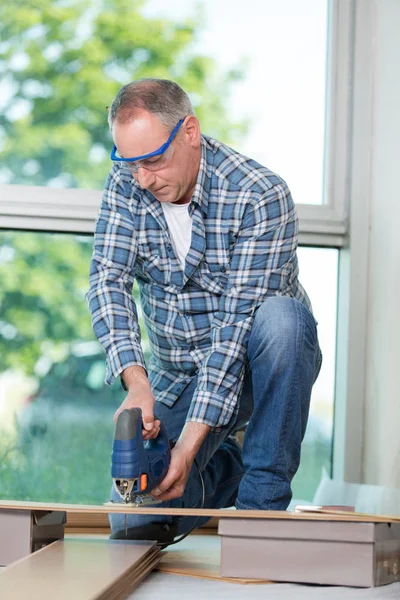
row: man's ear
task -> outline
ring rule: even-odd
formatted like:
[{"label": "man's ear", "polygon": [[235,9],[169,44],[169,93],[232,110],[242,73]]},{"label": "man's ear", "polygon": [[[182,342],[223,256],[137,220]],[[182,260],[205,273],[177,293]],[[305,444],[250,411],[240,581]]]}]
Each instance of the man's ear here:
[{"label": "man's ear", "polygon": [[184,130],[189,140],[190,144],[194,149],[200,146],[201,137],[200,126],[198,119],[194,115],[190,115],[186,118],[186,122],[184,124]]}]

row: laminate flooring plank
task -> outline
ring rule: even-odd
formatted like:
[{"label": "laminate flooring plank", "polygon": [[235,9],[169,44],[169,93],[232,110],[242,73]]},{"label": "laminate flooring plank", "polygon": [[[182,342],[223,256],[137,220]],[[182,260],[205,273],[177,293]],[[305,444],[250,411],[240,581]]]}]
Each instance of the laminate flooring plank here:
[{"label": "laminate flooring plank", "polygon": [[[199,535],[198,532],[194,532],[180,542],[169,546],[160,553],[160,561],[155,570],[169,574],[179,575],[242,584],[251,584],[274,583],[266,579],[251,579],[231,577],[222,577],[220,573],[221,551],[221,537],[215,534],[203,534]],[[68,533],[65,539],[75,539],[78,537],[88,539],[107,539],[107,536],[100,534],[89,533],[82,535]]]},{"label": "laminate flooring plank", "polygon": [[154,553],[151,553],[129,572],[127,572],[123,578],[119,579],[117,584],[113,583],[96,600],[125,600],[139,584],[151,571],[155,569],[160,560],[160,556],[158,552]]},{"label": "laminate flooring plank", "polygon": [[273,583],[268,580],[260,580],[240,578],[222,577],[220,573],[221,543],[221,537],[214,535],[194,535],[192,534],[177,544],[169,546],[162,554],[161,560],[155,570],[171,574],[194,577],[219,581],[225,581],[240,584],[244,584],[255,583],[260,584]]},{"label": "laminate flooring plank", "polygon": [[[67,521],[65,527],[65,533],[77,534],[78,533],[109,534],[111,533],[108,517],[108,514],[88,513],[83,513],[75,512],[71,513],[67,512]],[[203,525],[198,529],[196,529],[196,533],[209,535],[213,533],[217,534],[218,526],[218,519],[214,517],[204,525]]]},{"label": "laminate flooring plank", "polygon": [[194,516],[248,519],[280,519],[313,520],[347,521],[364,522],[400,522],[400,515],[374,515],[343,511],[325,510],[320,512],[304,513],[295,513],[284,511],[244,510],[218,509],[191,509],[179,508],[135,507],[121,503],[101,505],[78,505],[61,503],[47,503],[24,501],[0,500],[0,509],[40,510],[63,511],[74,513],[113,513],[153,515]]},{"label": "laminate flooring plank", "polygon": [[160,560],[160,552],[153,542],[145,542],[86,538],[78,539],[74,538],[55,542],[6,568],[0,574],[0,600],[42,600],[47,597],[59,600],[123,600],[132,590]]}]

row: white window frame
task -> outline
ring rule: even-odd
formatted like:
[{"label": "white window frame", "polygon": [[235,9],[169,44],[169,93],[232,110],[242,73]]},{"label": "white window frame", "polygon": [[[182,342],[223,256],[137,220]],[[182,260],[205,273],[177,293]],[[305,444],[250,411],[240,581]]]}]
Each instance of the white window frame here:
[{"label": "white window frame", "polygon": [[350,111],[352,123],[352,132],[349,148],[348,186],[350,201],[348,241],[342,248],[340,254],[338,280],[338,317],[334,434],[333,473],[335,478],[361,484],[364,480],[363,457],[365,414],[366,359],[368,327],[368,265],[370,226],[371,182],[370,177],[374,151],[374,99],[377,76],[375,65],[376,28],[379,16],[379,0],[354,0],[354,13],[352,91],[352,103]]}]

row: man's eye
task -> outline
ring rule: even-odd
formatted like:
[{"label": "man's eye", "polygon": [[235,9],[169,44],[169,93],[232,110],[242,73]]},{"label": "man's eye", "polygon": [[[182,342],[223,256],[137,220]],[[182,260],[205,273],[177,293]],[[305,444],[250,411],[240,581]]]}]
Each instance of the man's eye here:
[{"label": "man's eye", "polygon": [[158,157],[154,159],[149,159],[145,161],[144,160],[142,164],[145,166],[148,165],[155,165],[161,161],[161,157]]}]

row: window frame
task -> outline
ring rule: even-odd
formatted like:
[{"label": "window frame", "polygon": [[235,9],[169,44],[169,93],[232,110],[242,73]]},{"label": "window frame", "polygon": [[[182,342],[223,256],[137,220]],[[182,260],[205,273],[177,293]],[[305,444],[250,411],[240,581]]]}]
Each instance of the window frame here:
[{"label": "window frame", "polygon": [[[336,0],[335,0],[330,0],[328,24],[325,148],[323,194],[324,203],[320,205],[302,204],[297,205],[299,217],[299,245],[339,248],[339,276],[338,323],[334,435],[333,475],[361,482],[363,423],[354,435],[356,412],[363,409],[363,385],[356,386],[354,378],[365,376],[361,360],[364,355],[366,299],[362,297],[363,290],[354,288],[350,281],[350,265],[358,265],[366,278],[366,259],[362,257],[362,246],[354,244],[354,252],[349,253],[349,219],[351,187],[355,177],[352,162],[355,147],[352,140],[355,112],[353,108],[355,78],[358,86],[370,82],[372,66],[368,66],[358,75],[354,73],[354,52],[356,52],[356,8],[361,17],[357,30],[365,24],[369,29],[363,35],[361,31],[357,35],[361,36],[360,45],[368,43],[372,25],[371,8],[373,0]],[[64,189],[7,184],[0,186],[0,229],[64,232],[69,233],[93,233],[102,194],[102,190]],[[358,333],[357,342],[351,346],[351,335]],[[348,401],[351,393],[356,395],[352,399],[353,409]],[[358,139],[358,150],[362,142]],[[354,313],[358,305],[358,316]]]}]

